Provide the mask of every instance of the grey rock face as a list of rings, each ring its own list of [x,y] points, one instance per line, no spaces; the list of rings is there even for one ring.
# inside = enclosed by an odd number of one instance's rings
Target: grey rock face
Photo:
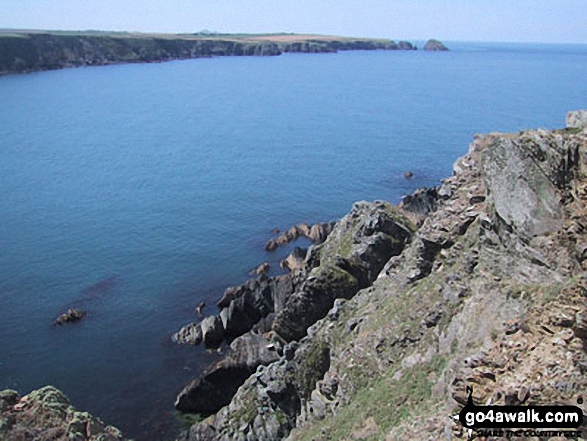
[[[398,225],[361,202],[336,227],[325,243],[309,250],[307,259],[312,268],[281,311],[284,323],[277,316],[273,327],[283,336],[296,335],[284,348],[282,357],[251,375],[224,409],[190,430],[190,441],[204,435],[214,440],[297,439],[315,439],[317,420],[325,429],[336,427],[341,437],[352,439],[371,437],[375,439],[463,439],[467,436],[445,417],[457,403],[466,403],[466,384],[475,383],[475,403],[577,403],[578,393],[587,387],[585,378],[587,330],[585,264],[585,216],[587,212],[587,180],[582,170],[587,150],[587,137],[572,130],[477,136],[468,153],[455,163],[455,174],[444,181],[440,196],[422,224],[398,254],[388,258],[380,269],[379,247],[386,248],[386,239]],[[392,418],[399,413],[414,414],[412,390],[417,383],[418,404],[435,410],[416,421],[408,419],[383,427],[368,415],[381,414]],[[326,316],[302,331],[287,324],[300,322],[315,309],[326,307],[326,299],[334,294],[338,298]],[[341,418],[353,418],[353,423],[342,429]],[[355,286],[366,287],[353,294]],[[369,434],[360,428],[369,425]],[[374,273],[377,279],[369,286]]]
[[[267,365],[279,359],[282,348],[279,340],[274,340],[262,335],[248,333],[232,341],[229,353],[225,358],[209,369],[205,373],[188,384],[177,397],[175,404],[176,409],[185,412],[208,414],[216,412],[223,406],[228,404],[238,389],[251,374],[261,365]]]
[[[484,151],[482,156],[483,168],[483,176],[489,189],[488,200],[494,206],[496,214],[509,228],[513,228],[519,234],[527,238],[551,232],[559,231],[562,225],[562,203],[559,191],[563,190],[572,177],[572,171],[579,160],[577,147],[569,143],[563,143],[562,137],[543,131],[537,131],[514,138],[498,137],[489,148]]]
[[[414,228],[406,217],[389,204],[381,202],[371,203],[361,202],[354,205],[352,211],[339,222],[321,247],[315,247],[312,258],[315,266],[298,290],[290,296],[282,309],[277,312],[273,326],[273,330],[287,341],[295,340],[305,336],[307,328],[327,314],[337,298],[350,298],[360,289],[372,283],[390,257],[400,254],[404,247],[411,237]]]
[[[574,111],[567,112],[566,119],[566,128],[574,128],[583,129],[587,128],[587,110],[578,110]]]

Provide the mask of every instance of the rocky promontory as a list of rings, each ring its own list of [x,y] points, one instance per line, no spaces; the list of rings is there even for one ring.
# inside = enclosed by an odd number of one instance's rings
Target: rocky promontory
[[[20,396],[16,391],[10,390],[0,391],[0,439],[5,440],[72,441],[120,441],[124,439],[119,430],[102,422],[88,413],[77,411],[60,391],[53,387],[49,386],[33,391],[24,396]]]
[[[412,50],[417,49],[411,43],[402,41],[398,43],[387,39],[354,38],[314,35],[279,34],[267,35],[240,35],[222,34],[212,35],[190,34],[147,34],[118,32],[114,33],[100,32],[18,31],[0,31],[0,73],[14,73],[56,69],[71,67],[104,65],[125,63],[158,62],[173,60],[221,56],[276,56],[286,52],[311,53],[330,53],[348,50]]]
[[[323,244],[311,247],[302,268],[287,275],[293,280],[262,326],[256,325],[233,340],[226,359],[187,387],[178,398],[178,408],[212,415],[191,427],[183,440],[227,440],[430,439],[467,439],[467,432],[450,416],[459,412],[467,398],[466,386],[474,386],[473,399],[476,404],[496,404],[577,405],[586,413],[584,398],[587,390],[587,235],[587,129],[578,111],[566,118],[573,124],[563,130],[531,130],[513,134],[494,133],[476,136],[467,153],[454,164],[454,173],[436,188],[419,190],[396,207],[383,202],[359,203],[336,226]],[[222,382],[213,378],[237,378],[225,369],[240,364],[242,373],[223,397],[204,410],[211,383],[222,389]]]

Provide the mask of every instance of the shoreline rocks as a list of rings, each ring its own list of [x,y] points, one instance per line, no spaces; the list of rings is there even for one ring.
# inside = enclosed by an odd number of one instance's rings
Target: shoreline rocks
[[[311,240],[315,244],[319,244],[325,241],[327,237],[336,225],[335,221],[327,223],[318,223],[311,226],[305,223],[301,223],[291,228],[275,238],[269,240],[265,246],[265,251],[275,251],[280,246],[284,246],[301,237],[305,237]]]
[[[371,284],[390,257],[399,255],[416,229],[403,214],[390,204],[378,200],[374,203],[363,202],[355,203],[351,212],[335,224],[320,224],[315,229],[317,238],[322,238],[332,226],[332,230],[321,244],[312,246],[309,251],[298,249],[287,264],[295,267],[291,273],[275,277],[261,276],[237,287],[228,288],[219,303],[221,310],[219,316],[208,317],[200,324],[189,324],[171,337],[178,343],[196,344],[203,342],[210,347],[215,347],[225,340],[233,339],[229,353],[213,368],[188,384],[176,399],[176,409],[186,412],[214,413],[227,403],[255,368],[275,361],[270,357],[250,354],[265,353],[260,345],[268,345],[265,335],[271,335],[274,349],[303,337],[310,326],[325,316],[338,298],[350,299],[361,289]],[[229,383],[221,394],[217,389],[217,376],[229,378]],[[313,227],[302,224],[294,229],[311,236]],[[280,354],[280,350],[275,349],[272,355]]]

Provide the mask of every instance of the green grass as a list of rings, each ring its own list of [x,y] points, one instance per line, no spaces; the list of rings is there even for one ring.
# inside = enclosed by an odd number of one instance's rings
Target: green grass
[[[360,430],[365,420],[372,417],[377,425],[378,434],[373,437],[378,440],[391,429],[409,418],[419,416],[435,405],[438,400],[432,396],[433,378],[443,370],[446,362],[445,358],[436,356],[430,363],[416,365],[405,371],[399,380],[393,380],[391,371],[384,376],[376,378],[356,393],[350,404],[334,416],[321,422],[314,423],[305,430],[297,432],[295,439],[304,440],[316,440],[320,434],[326,434],[323,439],[333,440],[352,439],[353,431]]]

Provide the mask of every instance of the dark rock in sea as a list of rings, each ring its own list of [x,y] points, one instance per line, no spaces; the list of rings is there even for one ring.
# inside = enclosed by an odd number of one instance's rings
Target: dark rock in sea
[[[54,321],[54,325],[60,326],[67,323],[74,323],[80,320],[86,315],[86,311],[73,308],[69,308],[66,313],[61,315]]]
[[[176,333],[171,336],[173,342],[180,344],[185,344],[198,345],[203,341],[202,330],[200,324],[190,323],[182,328]]]
[[[397,48],[400,50],[416,50],[417,48],[416,46],[409,42],[405,41],[399,41],[397,45]]]
[[[423,49],[426,51],[447,51],[449,50],[443,43],[438,40],[434,39],[429,39],[426,43]]]
[[[203,301],[199,303],[195,310],[196,314],[198,317],[202,317],[203,313],[203,310],[206,305]]]
[[[273,251],[277,249],[279,245],[278,244],[275,240],[271,239],[272,240],[269,240],[265,246],[265,250],[268,251]]]
[[[280,246],[284,246],[300,237],[305,237],[311,240],[315,244],[319,244],[323,242],[334,228],[336,222],[330,222],[328,223],[318,223],[311,226],[305,223],[301,223],[291,228],[277,237],[268,241],[265,247],[266,251],[273,251]]]
[[[407,171],[404,173],[404,177],[408,179],[413,177],[413,172],[409,171]]]
[[[263,275],[268,273],[270,269],[270,264],[266,262],[265,262],[261,264],[253,271],[252,270],[252,275],[259,276]]]

